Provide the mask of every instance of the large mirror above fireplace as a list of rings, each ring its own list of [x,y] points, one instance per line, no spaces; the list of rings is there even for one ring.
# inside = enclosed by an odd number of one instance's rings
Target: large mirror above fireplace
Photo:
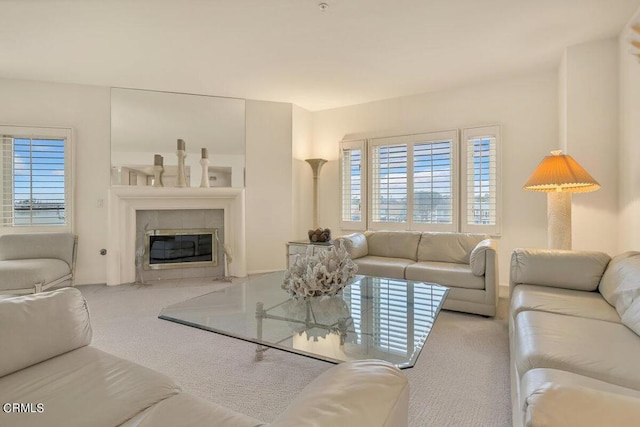
[[[111,93],[111,185],[152,185],[154,181],[154,155],[158,154],[163,157],[163,180],[165,186],[172,186],[176,176],[178,163],[176,152],[178,139],[184,140],[186,147],[185,168],[188,186],[197,187],[201,186],[202,168],[200,162],[202,148],[207,148],[209,161],[207,176],[211,187],[244,187],[245,149],[245,100],[239,99],[128,89],[112,88]]]

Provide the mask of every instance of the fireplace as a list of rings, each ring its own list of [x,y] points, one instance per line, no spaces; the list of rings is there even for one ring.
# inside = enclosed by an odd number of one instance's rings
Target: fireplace
[[[137,232],[137,215],[140,211],[153,210],[199,210],[220,209],[224,211],[221,225],[190,226],[189,228],[219,228],[220,240],[228,245],[233,254],[233,260],[227,267],[222,261],[221,248],[218,244],[218,267],[204,267],[203,270],[226,269],[224,273],[206,272],[206,276],[216,277],[226,275],[241,277],[246,276],[245,209],[245,190],[240,188],[172,188],[168,187],[158,188],[143,186],[114,186],[109,191],[109,222],[107,264],[107,285],[114,285],[134,282],[136,278],[136,268],[138,249],[144,252],[144,232]],[[161,277],[156,275],[163,271],[169,274],[163,278],[186,278],[191,273],[200,275],[199,268],[145,270],[140,266],[144,273],[148,273],[148,280],[155,280]],[[174,229],[182,227],[162,222],[155,226],[149,225],[149,229]],[[178,277],[180,270],[186,270]]]
[[[145,234],[145,252],[143,265],[145,270],[188,267],[214,267],[218,266],[217,257],[217,229],[160,229],[148,230]]]

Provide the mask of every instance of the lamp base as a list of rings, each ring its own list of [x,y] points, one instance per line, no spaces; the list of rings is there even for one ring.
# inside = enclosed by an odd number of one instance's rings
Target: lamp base
[[[547,195],[547,210],[548,232],[548,245],[550,249],[557,249],[570,250],[572,246],[571,229],[571,192],[549,192]]]

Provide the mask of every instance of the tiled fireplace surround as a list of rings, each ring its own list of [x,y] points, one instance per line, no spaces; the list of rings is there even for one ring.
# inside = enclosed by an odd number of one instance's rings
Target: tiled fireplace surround
[[[137,211],[170,210],[203,210],[218,209],[223,210],[224,226],[223,231],[224,241],[230,246],[233,253],[233,261],[229,267],[229,275],[240,277],[246,276],[245,210],[244,188],[162,188],[129,186],[131,187],[113,187],[109,192],[109,244],[107,256],[107,285],[115,285],[135,282],[136,223]]]

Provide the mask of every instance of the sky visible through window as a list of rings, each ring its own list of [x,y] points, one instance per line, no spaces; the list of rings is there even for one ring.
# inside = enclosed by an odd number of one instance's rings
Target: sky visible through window
[[[13,159],[14,173],[13,189],[14,211],[14,225],[41,225],[64,224],[66,215],[65,196],[65,172],[64,168],[65,158],[64,147],[65,141],[60,139],[43,139],[15,138]]]

